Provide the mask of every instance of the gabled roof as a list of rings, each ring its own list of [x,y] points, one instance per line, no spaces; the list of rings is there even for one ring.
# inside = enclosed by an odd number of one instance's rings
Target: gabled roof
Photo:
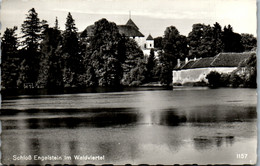
[[[212,67],[236,67],[240,64],[239,63],[248,58],[251,54],[247,52],[248,53],[221,53],[216,56],[214,60],[211,64]]]
[[[189,62],[185,64],[181,63],[182,64],[179,68],[175,67],[176,70],[181,69],[191,69],[198,68],[217,67],[237,67],[239,66],[244,67],[246,64],[246,60],[254,53],[250,52],[246,52],[242,53],[220,53],[214,57],[201,58],[201,59],[187,61]]]
[[[123,34],[128,37],[144,37],[144,36],[138,29],[138,28],[131,19],[129,19],[126,25],[117,25],[118,29],[120,34],[123,35]],[[89,37],[94,35],[94,26],[96,25],[91,25],[87,27],[81,34],[83,34],[85,36],[87,35]]]
[[[123,34],[128,37],[144,37],[144,36],[141,32],[137,31],[139,30],[133,27],[134,26],[124,25],[119,25],[117,26],[119,30],[119,32],[122,36]]]
[[[152,36],[151,35],[150,33],[146,40],[154,40]]]
[[[183,66],[181,66],[181,69],[189,69],[193,67],[191,66],[195,65],[193,64],[197,62],[196,61],[193,60],[189,61],[185,64],[185,62]]]
[[[207,58],[202,58],[197,60],[196,63],[195,62],[192,66],[192,68],[202,68],[206,66],[211,66],[211,64],[214,59],[214,57],[209,57]]]
[[[129,19],[126,24],[126,25],[131,26],[137,29],[138,31],[139,29],[135,23],[130,19]]]

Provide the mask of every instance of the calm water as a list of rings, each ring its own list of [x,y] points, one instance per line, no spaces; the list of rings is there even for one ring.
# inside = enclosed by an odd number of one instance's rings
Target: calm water
[[[2,101],[1,119],[2,127],[1,137],[2,141],[2,163],[19,165],[32,164],[84,164],[90,163],[95,164],[111,163],[119,165],[128,163],[135,164],[172,164],[176,163],[181,164],[248,164],[256,162],[257,133],[257,117],[256,108],[257,102],[256,89],[220,89],[191,88],[187,89],[165,90],[152,89],[148,90],[142,89],[134,91],[111,92],[103,93],[87,93],[52,95],[40,95],[34,96],[26,95],[11,97]],[[74,155],[99,156],[99,160],[83,158],[77,160]],[[34,159],[34,155],[43,156],[56,156],[55,160],[48,158],[44,161]],[[247,154],[246,159],[238,159],[236,154]],[[65,156],[72,157],[66,159]]]

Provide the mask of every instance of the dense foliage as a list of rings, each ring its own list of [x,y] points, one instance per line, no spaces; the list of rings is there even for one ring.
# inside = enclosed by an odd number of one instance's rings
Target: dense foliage
[[[256,88],[257,84],[256,78],[257,74],[256,63],[256,54],[252,54],[246,61],[245,64],[247,65],[243,66],[239,66],[238,69],[229,74],[219,73],[215,71],[210,72],[206,77],[208,80],[209,85],[212,87],[243,87]]]
[[[180,34],[176,27],[172,26],[166,28],[163,37],[158,37],[154,39],[155,49],[151,49],[150,56],[145,58],[142,50],[134,40],[120,34],[118,28],[115,23],[102,19],[94,23],[93,31],[93,36],[90,36],[86,33],[79,33],[71,13],[68,13],[65,25],[65,30],[61,32],[56,16],[54,28],[49,26],[46,20],[40,20],[34,8],[29,10],[21,27],[22,36],[18,38],[16,34],[17,27],[7,28],[2,37],[2,62],[1,66],[2,72],[2,89],[30,88],[45,88],[52,89],[56,88],[73,87],[108,86],[138,86],[146,83],[157,82],[169,86],[172,82],[172,71],[177,63],[177,59],[184,60],[187,56],[190,58],[211,57],[221,52],[239,52],[251,50],[256,47],[256,38],[249,34],[240,34],[233,32],[233,28],[229,25],[223,28],[217,23],[212,26],[201,24],[194,24],[192,30],[187,37]],[[209,75],[209,80],[213,80],[212,85],[219,78],[222,86],[231,81],[240,83],[242,81],[247,87],[255,87],[256,65],[255,60],[252,56],[244,75],[238,74],[239,70],[228,76],[218,75],[217,73]]]
[[[17,87],[17,82],[19,75],[19,71],[20,61],[18,55],[18,40],[16,35],[15,32],[17,29],[17,27],[12,27],[14,28],[8,28],[6,29],[2,38],[1,47],[2,52],[1,61],[2,59],[1,70],[2,76],[1,78],[2,82],[2,86],[8,88],[8,89]]]

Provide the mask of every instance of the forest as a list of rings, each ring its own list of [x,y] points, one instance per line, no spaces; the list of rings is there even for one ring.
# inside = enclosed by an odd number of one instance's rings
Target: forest
[[[143,52],[134,40],[120,34],[116,24],[105,19],[100,19],[94,23],[94,36],[89,36],[79,32],[71,13],[68,13],[65,25],[65,30],[60,30],[57,16],[54,27],[51,27],[46,20],[41,20],[33,7],[26,15],[26,18],[21,26],[22,36],[17,36],[18,27],[7,28],[1,38],[2,41],[1,46],[2,53],[1,66],[1,86],[3,90],[7,89],[42,88],[51,89],[73,87],[83,88],[88,87],[100,87],[139,86],[147,83],[156,82],[168,86],[172,84],[172,71],[177,63],[177,59],[208,57],[212,57],[221,52],[241,52],[255,50],[257,41],[253,35],[235,33],[231,25],[224,26],[224,28],[217,22],[212,26],[198,23],[192,26],[192,30],[187,36],[181,35],[175,26],[167,27],[164,32],[164,36],[155,38],[155,49],[151,49],[149,57],[144,56]],[[159,53],[158,58],[155,57],[155,50]],[[256,63],[253,63],[255,68],[256,71]]]

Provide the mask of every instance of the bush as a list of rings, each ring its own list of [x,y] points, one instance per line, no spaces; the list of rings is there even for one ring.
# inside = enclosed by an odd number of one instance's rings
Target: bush
[[[234,87],[242,87],[243,85],[244,80],[243,82],[243,80],[238,74],[234,73],[235,74],[231,74],[230,78],[230,82],[233,88]]]
[[[214,87],[220,87],[221,85],[221,74],[215,71],[211,71],[206,77],[207,80],[208,78],[209,86]]]

